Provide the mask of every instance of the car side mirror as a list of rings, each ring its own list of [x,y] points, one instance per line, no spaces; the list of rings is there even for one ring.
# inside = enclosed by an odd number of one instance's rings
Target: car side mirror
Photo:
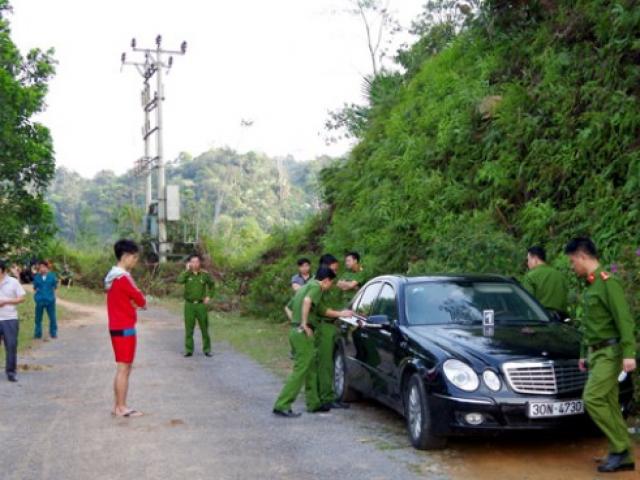
[[[571,318],[566,318],[566,316],[555,310],[547,310],[547,312],[551,320],[551,321],[559,323],[569,323],[571,322]]]
[[[391,321],[388,316],[383,314],[373,315],[367,318],[367,323],[376,326],[380,328],[391,328]]]

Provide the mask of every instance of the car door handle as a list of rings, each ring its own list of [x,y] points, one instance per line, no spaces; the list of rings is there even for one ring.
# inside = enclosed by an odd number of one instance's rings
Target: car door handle
[[[380,333],[387,337],[391,337],[391,335],[392,335],[390,331],[382,329],[379,329]]]

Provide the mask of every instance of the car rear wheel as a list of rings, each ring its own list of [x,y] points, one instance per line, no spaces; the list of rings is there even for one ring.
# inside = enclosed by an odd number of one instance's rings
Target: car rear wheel
[[[426,395],[423,381],[419,374],[414,373],[406,384],[404,394],[405,415],[409,437],[412,444],[415,448],[423,450],[441,449],[445,447],[447,442],[446,437],[434,435],[430,412]]]
[[[350,386],[348,374],[348,369],[345,355],[341,348],[337,348],[334,357],[334,389],[336,397],[339,401],[348,402],[352,402],[357,400],[360,398],[360,394]]]

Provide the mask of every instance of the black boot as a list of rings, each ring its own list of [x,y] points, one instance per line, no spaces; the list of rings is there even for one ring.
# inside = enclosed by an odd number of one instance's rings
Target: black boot
[[[598,471],[602,473],[613,473],[621,471],[631,471],[635,470],[635,464],[629,460],[629,453],[626,451],[621,453],[610,453],[606,460],[598,467]]]
[[[301,414],[300,413],[296,413],[291,410],[285,411],[274,409],[273,412],[274,415],[287,418],[296,418],[301,416]]]

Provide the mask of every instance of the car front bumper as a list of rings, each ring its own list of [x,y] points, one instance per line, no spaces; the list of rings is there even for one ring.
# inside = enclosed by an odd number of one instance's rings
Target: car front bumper
[[[460,397],[437,394],[432,394],[429,399],[429,403],[435,433],[439,435],[458,435],[507,432],[512,431],[538,431],[562,429],[588,429],[591,421],[586,413],[562,416],[541,418],[528,418],[528,402],[548,402],[574,400],[580,399],[582,393],[576,391],[574,395],[561,398],[555,397],[531,397],[519,396],[495,398],[479,397]],[[467,419],[467,415],[473,413],[482,415],[482,422],[478,424],[471,424]]]

